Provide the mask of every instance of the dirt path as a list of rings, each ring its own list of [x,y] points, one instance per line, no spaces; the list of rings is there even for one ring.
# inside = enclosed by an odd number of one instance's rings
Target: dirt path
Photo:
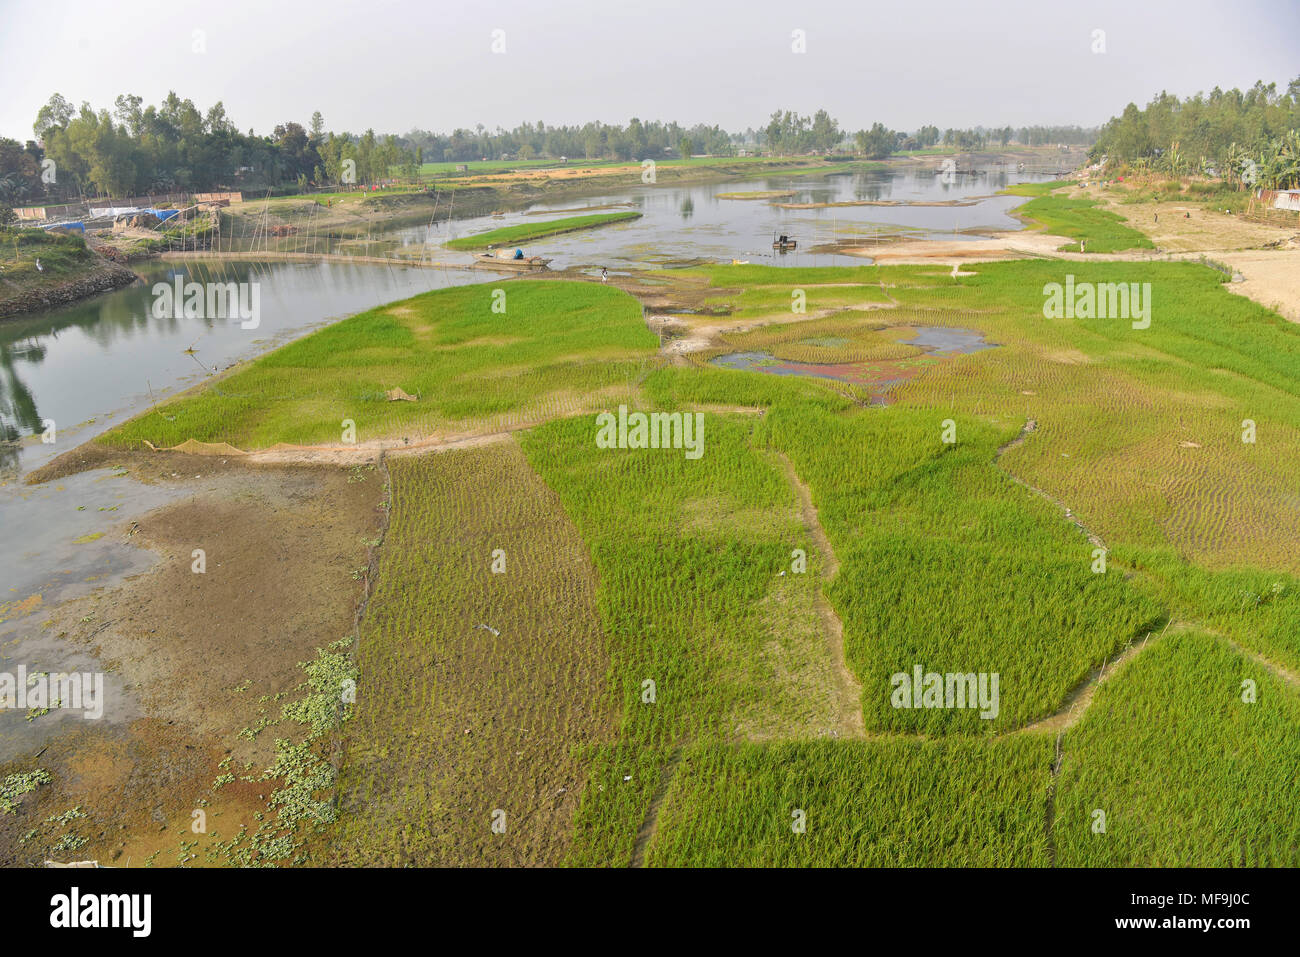
[[[1029,434],[1037,429],[1036,420],[1029,419],[1017,437],[999,448],[995,456],[995,462],[1004,474],[1017,484],[1031,491],[1057,507],[1062,511],[1066,519],[1080,529],[1095,548],[1107,549],[1107,547],[1101,538],[1079,520],[1068,506],[1047,492],[1022,480],[1000,463],[1003,454],[1023,444]]]
[[[1058,733],[1058,768],[1060,759],[1060,734],[1076,724],[1090,705],[1098,687],[1144,649],[1152,636],[1148,633],[1140,643],[1132,643],[1112,660],[1107,660],[1072,690],[1058,710],[1052,714],[1008,733],[1015,734],[1054,732]],[[1155,638],[1162,638],[1172,623],[1172,619]]]
[[[1226,636],[1211,630],[1203,628],[1202,630],[1224,642],[1236,652],[1260,665],[1268,670],[1281,680],[1295,688],[1300,689],[1300,675],[1270,660],[1259,653],[1245,648]]]
[[[661,809],[682,756],[682,748],[678,747],[671,755],[661,770],[660,778],[647,810],[646,816],[638,833],[632,857],[628,865],[633,868],[645,867],[645,858],[647,850],[656,832]]]
[[[815,600],[815,607],[824,624],[828,649],[837,679],[833,693],[835,700],[839,736],[847,738],[865,738],[865,730],[861,701],[862,687],[847,665],[844,646],[842,622],[825,597],[825,588],[838,572],[839,564],[829,540],[821,524],[808,487],[799,477],[790,459],[782,453],[774,452],[798,497],[801,519],[821,558],[822,574]]]

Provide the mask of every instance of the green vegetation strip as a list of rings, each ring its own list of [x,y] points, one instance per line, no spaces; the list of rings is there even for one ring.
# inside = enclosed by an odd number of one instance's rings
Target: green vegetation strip
[[[1056,180],[1041,182],[1030,182],[1013,184],[999,191],[999,195],[1010,195],[1034,197],[1047,196],[1055,190],[1075,185],[1073,180]]]
[[[639,212],[622,212],[572,217],[507,227],[449,241],[448,248],[463,250],[485,249],[492,246],[517,244],[558,234],[594,228],[637,219],[643,215]]]
[[[1020,206],[1016,211],[1024,217],[1040,224],[1046,232],[1076,240],[1076,242],[1059,247],[1061,251],[1080,252],[1080,240],[1086,243],[1086,252],[1099,253],[1117,252],[1132,249],[1151,249],[1155,246],[1143,233],[1127,225],[1125,220],[1117,214],[1098,208],[1094,201],[1082,199],[1069,199],[1044,194]]]

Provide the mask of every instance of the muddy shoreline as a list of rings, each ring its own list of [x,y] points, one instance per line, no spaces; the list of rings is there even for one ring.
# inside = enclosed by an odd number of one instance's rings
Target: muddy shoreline
[[[94,860],[119,866],[175,865],[198,853],[214,864],[235,863],[221,845],[277,815],[270,801],[277,782],[262,775],[276,762],[275,738],[296,738],[301,730],[280,720],[282,706],[302,695],[302,662],[313,660],[318,650],[352,634],[369,576],[369,557],[383,521],[384,478],[378,469],[306,466],[266,467],[173,454],[116,452],[114,463],[130,470],[130,481],[177,486],[182,496],[114,529],[120,550],[147,552],[153,561],[146,571],[52,607],[40,607],[0,624],[0,671],[65,668],[63,655],[75,655],[80,671],[100,671],[113,689],[101,720],[54,709],[27,722],[21,714],[5,713],[0,735],[6,757],[0,764],[0,777],[42,770],[51,780],[18,800],[15,815],[0,815],[0,866],[37,866],[44,860]],[[195,810],[204,812],[205,831],[194,831]],[[195,549],[203,550],[203,572],[195,572]]]

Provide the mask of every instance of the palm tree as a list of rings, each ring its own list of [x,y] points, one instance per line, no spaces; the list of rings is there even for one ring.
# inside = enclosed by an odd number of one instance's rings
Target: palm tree
[[[10,172],[0,176],[0,201],[7,205],[11,205],[24,199],[28,192],[28,185],[23,177],[18,172]]]

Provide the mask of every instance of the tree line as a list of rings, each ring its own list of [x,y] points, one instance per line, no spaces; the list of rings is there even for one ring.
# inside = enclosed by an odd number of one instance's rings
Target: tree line
[[[172,91],[159,105],[147,105],[135,94],[118,95],[111,111],[84,103],[78,108],[56,92],[38,112],[33,128],[34,138],[24,144],[0,137],[0,205],[66,201],[91,196],[122,196],[230,189],[251,191],[334,187],[341,184],[372,184],[398,177],[417,182],[422,163],[483,160],[577,159],[634,161],[695,155],[732,156],[744,149],[787,155],[840,152],[872,158],[939,145],[961,149],[982,149],[993,145],[1090,142],[1093,133],[1073,126],[958,130],[924,126],[914,133],[891,130],[879,123],[850,135],[823,109],[809,116],[776,110],[764,126],[731,133],[717,126],[632,119],[625,125],[596,122],[564,126],[525,122],[512,129],[458,128],[447,134],[417,129],[403,136],[327,131],[321,112],[315,112],[307,126],[291,120],[275,126],[269,136],[239,131],[220,101],[205,111]]]
[[[1103,126],[1091,151],[1092,160],[1173,175],[1195,174],[1220,177],[1241,188],[1256,186],[1272,189],[1300,188],[1300,80],[1297,76],[1282,93],[1274,83],[1257,82],[1249,91],[1215,89],[1182,99],[1163,91],[1142,109],[1132,103]]]

